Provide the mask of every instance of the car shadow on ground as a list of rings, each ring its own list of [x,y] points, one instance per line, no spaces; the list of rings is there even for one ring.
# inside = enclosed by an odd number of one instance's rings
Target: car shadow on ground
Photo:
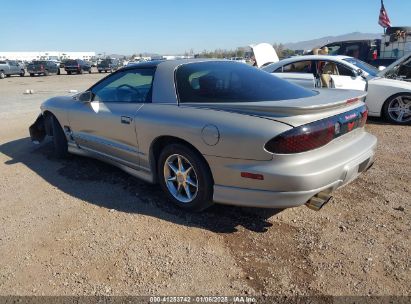
[[[33,145],[29,138],[23,138],[0,145],[0,152],[6,155],[11,159],[4,163],[10,165],[22,163],[46,181],[67,194],[93,204],[109,209],[113,209],[122,212],[142,214],[173,222],[182,225],[197,227],[220,233],[229,233],[236,232],[238,225],[255,232],[265,232],[273,225],[267,219],[280,212],[280,209],[270,209],[248,208],[221,205],[217,204],[200,213],[191,213],[175,207],[168,201],[158,185],[153,185],[142,181],[112,166],[100,161],[89,158],[72,155],[63,160],[57,159],[53,156],[53,146],[49,140],[38,146]],[[131,195],[136,198],[136,202],[120,198],[116,199],[101,197],[97,191],[89,191],[91,183],[93,187],[123,187],[125,195]]]
[[[368,117],[367,120],[367,124],[376,125],[392,125],[394,124],[390,123],[383,118],[381,117]]]

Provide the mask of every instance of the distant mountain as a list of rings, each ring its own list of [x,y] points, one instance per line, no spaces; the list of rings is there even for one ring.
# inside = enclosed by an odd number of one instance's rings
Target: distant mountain
[[[316,39],[298,42],[288,43],[284,44],[285,48],[293,50],[310,50],[316,47],[320,47],[328,43],[337,41],[350,40],[360,40],[373,39],[380,38],[382,34],[363,33],[357,32],[336,36],[329,36]]]
[[[119,59],[125,58],[123,57],[127,55],[115,54],[109,54],[105,56],[112,58]]]

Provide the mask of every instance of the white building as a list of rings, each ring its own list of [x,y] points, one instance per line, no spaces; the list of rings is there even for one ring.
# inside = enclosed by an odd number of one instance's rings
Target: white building
[[[15,60],[27,61],[38,60],[49,60],[72,59],[77,59],[90,60],[96,56],[96,52],[74,52],[52,51],[41,51],[37,52],[0,52],[0,60],[6,60],[4,59]]]

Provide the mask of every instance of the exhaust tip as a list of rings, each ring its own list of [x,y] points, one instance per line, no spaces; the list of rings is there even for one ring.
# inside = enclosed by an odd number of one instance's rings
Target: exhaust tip
[[[332,196],[325,192],[319,192],[319,193],[315,195],[308,201],[307,201],[305,205],[310,209],[317,211],[321,210],[323,206],[329,202],[332,198]]]

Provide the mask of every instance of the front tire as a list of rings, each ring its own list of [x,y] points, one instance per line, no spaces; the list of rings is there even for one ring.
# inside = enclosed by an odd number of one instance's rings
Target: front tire
[[[181,208],[192,211],[201,211],[212,205],[213,189],[213,180],[209,169],[204,159],[194,151],[186,146],[181,144],[172,144],[165,147],[161,152],[158,163],[158,175],[161,188],[175,205]]]
[[[19,75],[21,76],[19,77],[24,77],[25,75],[25,71],[23,70],[21,70]]]
[[[403,93],[391,97],[385,102],[382,111],[385,118],[390,122],[395,124],[404,125],[411,123],[411,94]]]
[[[50,115],[53,138],[54,152],[54,153],[56,157],[60,158],[64,158],[67,156],[68,152],[68,146],[66,137],[64,132],[56,117]]]

